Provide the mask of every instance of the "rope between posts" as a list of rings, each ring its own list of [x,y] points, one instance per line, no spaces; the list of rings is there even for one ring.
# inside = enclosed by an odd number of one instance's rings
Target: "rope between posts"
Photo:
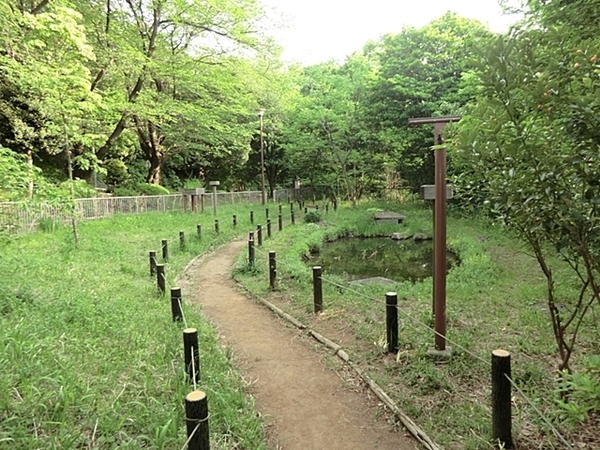
[[[347,287],[326,278],[322,274],[319,278],[323,281],[343,290],[354,294],[376,303],[382,303],[386,306],[395,306],[400,313],[411,321],[425,327],[436,335],[441,337],[456,347],[462,350],[467,354],[491,368],[491,361],[482,358],[458,343],[452,340],[438,332],[425,323],[415,318],[398,307],[399,305],[389,304],[385,301],[371,297],[356,290]],[[574,449],[561,434],[535,405],[507,374],[506,377],[519,394],[532,408],[549,427],[558,439],[570,450]],[[282,265],[292,268],[294,267],[284,262],[278,261],[278,265]],[[259,252],[266,254],[268,253],[259,248]]]
[[[194,429],[190,434],[181,449],[181,450],[185,450],[188,445],[197,431],[200,426],[202,422],[199,422]]]
[[[183,309],[182,304],[181,298],[178,299],[179,309],[181,313],[185,328],[188,328],[187,322],[185,316]]]
[[[554,434],[569,450],[573,450],[572,446],[552,424],[535,405],[525,394],[511,378],[511,377],[506,374],[504,375],[510,383],[524,400],[525,400],[540,417],[550,428]]]
[[[192,377],[194,389],[195,392],[197,389],[196,373],[194,357],[194,348],[192,347],[190,348],[191,352],[191,357],[192,371],[193,377]]]

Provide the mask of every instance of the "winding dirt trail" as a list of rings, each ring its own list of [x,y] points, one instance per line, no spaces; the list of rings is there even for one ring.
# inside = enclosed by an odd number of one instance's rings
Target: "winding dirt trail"
[[[235,257],[245,246],[244,241],[235,241],[199,259],[189,265],[180,282],[185,298],[201,306],[204,316],[215,325],[223,342],[231,348],[246,380],[250,383],[257,409],[266,418],[268,444],[271,449],[292,450],[415,450],[419,447],[412,438],[407,437],[363,388],[349,385],[333,370],[328,367],[324,359],[324,354],[311,348],[314,344],[300,331],[290,326],[257,302],[240,293],[230,275]]]

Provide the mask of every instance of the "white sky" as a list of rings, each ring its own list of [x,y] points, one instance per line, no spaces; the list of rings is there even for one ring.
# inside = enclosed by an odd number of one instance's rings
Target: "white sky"
[[[462,16],[479,20],[495,31],[506,31],[513,18],[503,15],[497,0],[260,0],[266,7],[270,18],[282,17],[287,24],[287,29],[275,29],[268,32],[284,47],[283,60],[294,61],[309,65],[334,59],[339,62],[343,62],[346,56],[361,49],[368,40],[375,40],[388,33],[395,34],[400,33],[404,24],[419,28],[451,10]]]

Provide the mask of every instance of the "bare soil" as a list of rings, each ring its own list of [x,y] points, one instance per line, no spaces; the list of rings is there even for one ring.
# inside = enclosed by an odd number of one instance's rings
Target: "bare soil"
[[[234,241],[215,252],[198,259],[187,268],[180,282],[185,298],[200,306],[205,317],[214,324],[223,343],[230,347],[255,400],[256,407],[265,420],[267,444],[270,449],[294,450],[364,450],[370,449],[417,450],[418,444],[405,433],[390,414],[377,402],[375,397],[321,347],[299,330],[291,326],[254,300],[242,294],[230,276],[236,255],[244,246],[244,241]]]

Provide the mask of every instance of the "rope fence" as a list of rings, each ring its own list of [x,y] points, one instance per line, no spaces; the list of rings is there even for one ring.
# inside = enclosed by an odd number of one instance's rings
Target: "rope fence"
[[[312,276],[313,290],[314,314],[323,312],[323,304],[322,283],[327,283],[342,292],[353,294],[386,308],[386,319],[390,308],[398,312],[408,321],[426,329],[434,335],[440,336],[456,348],[492,369],[492,378],[497,377],[508,380],[500,393],[492,392],[492,411],[493,431],[494,439],[499,439],[507,450],[513,446],[511,431],[511,419],[510,414],[511,398],[510,387],[512,386],[515,390],[549,428],[558,440],[564,445],[566,449],[573,450],[573,447],[544,414],[537,408],[535,404],[518,386],[510,374],[510,354],[503,350],[494,350],[491,360],[481,357],[454,340],[442,335],[433,328],[424,322],[404,311],[397,304],[397,297],[395,293],[387,293],[384,300],[372,297],[350,287],[338,283],[322,274],[322,267],[314,266],[311,273],[308,267],[303,275],[308,279]],[[388,353],[396,353],[398,336],[397,319],[395,323],[396,330],[390,330],[388,325],[394,321],[387,319],[386,328]],[[499,353],[501,359],[505,358],[509,361],[507,367],[503,367],[498,374],[494,373],[495,360],[499,357],[494,353]],[[257,250],[263,257],[268,258],[269,267],[275,264],[273,252],[258,248]],[[297,266],[293,266],[284,262],[278,261],[277,264],[297,273]],[[269,272],[269,282],[273,286],[273,274]],[[497,403],[499,397],[502,404]],[[389,338],[395,335],[395,340]]]

